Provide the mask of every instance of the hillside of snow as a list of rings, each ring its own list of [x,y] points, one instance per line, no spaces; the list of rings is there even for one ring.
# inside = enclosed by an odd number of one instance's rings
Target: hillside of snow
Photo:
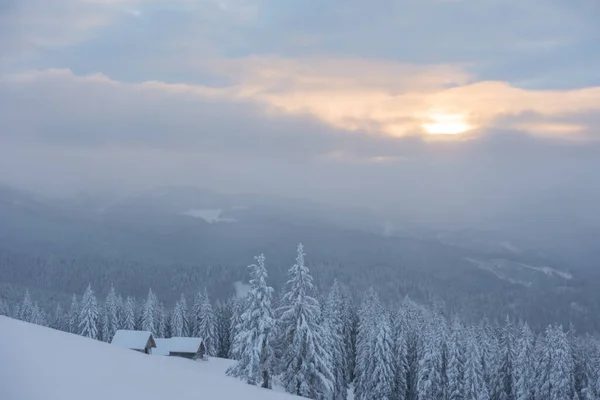
[[[285,400],[301,399],[299,397],[247,385],[236,379],[224,376],[224,372],[231,360],[215,359],[197,362],[173,357],[151,356],[124,349],[102,342],[0,316],[0,399],[21,400],[163,400],[167,399],[186,400]]]

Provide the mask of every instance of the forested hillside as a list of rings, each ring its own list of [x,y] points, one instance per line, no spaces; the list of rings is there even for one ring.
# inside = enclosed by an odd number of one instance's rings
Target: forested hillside
[[[317,279],[317,290],[324,295],[335,278],[358,300],[369,287],[376,288],[383,301],[390,304],[399,302],[407,295],[419,303],[432,305],[474,322],[484,318],[499,322],[507,316],[526,319],[536,329],[551,323],[573,324],[581,331],[595,332],[600,328],[598,318],[600,298],[593,282],[598,278],[590,270],[570,268],[534,254],[480,250],[445,244],[438,241],[375,233],[375,221],[356,210],[353,218],[344,219],[339,210],[303,203],[239,196],[220,196],[198,191],[150,192],[104,204],[48,199],[5,188],[0,197],[0,218],[8,223],[0,225],[0,296],[13,302],[21,300],[26,287],[42,299],[66,301],[72,293],[81,293],[89,283],[104,296],[112,284],[126,295],[141,298],[152,288],[171,308],[182,293],[191,298],[199,289],[206,289],[213,298],[224,301],[234,293],[236,283],[247,281],[246,262],[263,250],[269,258],[272,285],[278,291],[282,288],[293,252],[293,243],[304,242],[309,250],[311,269]]]
[[[287,282],[279,296],[269,284],[268,261],[262,254],[248,268],[250,275],[248,292],[231,298],[227,302],[212,301],[206,292],[200,292],[191,300],[182,294],[173,308],[167,307],[151,289],[140,302],[129,296],[124,298],[112,286],[104,301],[99,301],[90,285],[81,297],[74,295],[70,304],[58,304],[54,313],[47,314],[36,300],[27,292],[22,302],[15,304],[0,303],[0,313],[30,322],[109,342],[117,329],[137,329],[150,331],[157,337],[186,336],[203,337],[209,356],[229,357],[238,361],[227,373],[249,384],[270,388],[275,380],[290,393],[314,399],[346,400],[351,387],[355,399],[468,400],[548,400],[579,399],[594,400],[600,397],[600,342],[598,337],[578,334],[574,327],[551,324],[541,330],[532,330],[528,324],[508,317],[500,324],[484,319],[474,325],[439,308],[421,306],[406,297],[400,304],[385,304],[373,288],[366,291],[358,303],[336,280],[323,298],[316,293],[312,275],[305,263],[304,247],[299,244],[296,259],[287,275]]]

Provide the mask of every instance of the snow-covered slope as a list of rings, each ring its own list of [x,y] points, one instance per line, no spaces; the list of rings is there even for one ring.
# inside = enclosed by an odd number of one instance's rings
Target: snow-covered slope
[[[163,400],[167,399],[186,400],[283,400],[301,399],[298,397],[247,385],[235,379],[224,376],[223,371],[230,361],[217,359],[204,362],[196,362],[172,357],[150,356],[101,342],[0,316],[0,399],[21,400]]]

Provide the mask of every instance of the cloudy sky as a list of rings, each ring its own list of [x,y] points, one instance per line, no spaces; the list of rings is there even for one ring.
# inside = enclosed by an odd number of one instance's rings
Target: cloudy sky
[[[522,204],[535,204],[548,198],[563,206],[597,194],[600,184],[600,4],[595,0],[391,0],[360,1],[200,0],[6,0],[0,2],[0,181],[48,192],[119,191],[169,184],[192,184],[223,191],[264,192],[344,204],[370,206],[423,220],[481,219]]]

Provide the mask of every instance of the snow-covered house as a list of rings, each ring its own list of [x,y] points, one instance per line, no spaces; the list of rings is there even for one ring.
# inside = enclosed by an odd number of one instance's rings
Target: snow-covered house
[[[167,339],[156,339],[156,348],[152,350],[152,355],[176,356],[194,360],[197,359],[203,359],[205,356],[205,346],[203,341],[201,338],[187,337],[174,337]]]
[[[146,354],[150,354],[150,349],[156,348],[156,343],[151,332],[147,331],[125,330],[117,330],[111,342],[111,344],[141,352]]]

